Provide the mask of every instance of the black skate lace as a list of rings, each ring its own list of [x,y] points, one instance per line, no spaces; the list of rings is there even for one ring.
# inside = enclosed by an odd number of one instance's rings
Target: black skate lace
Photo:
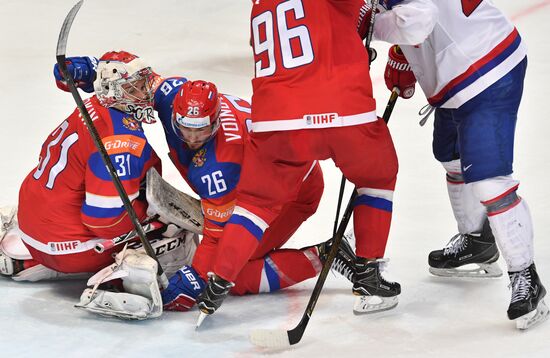
[[[462,251],[466,248],[467,244],[466,236],[460,233],[452,237],[448,244],[445,246],[443,254],[446,256],[449,255],[453,255],[458,253]]]
[[[531,275],[528,269],[523,270],[512,274],[511,278],[511,282],[509,286],[512,290],[512,294],[511,303],[513,303],[528,298],[529,293],[529,289],[531,285]]]

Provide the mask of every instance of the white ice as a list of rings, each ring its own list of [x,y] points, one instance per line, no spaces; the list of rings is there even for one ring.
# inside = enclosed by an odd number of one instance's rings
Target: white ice
[[[506,316],[509,295],[507,277],[485,281],[443,279],[430,276],[427,269],[427,253],[442,246],[457,230],[447,198],[443,169],[433,160],[431,153],[431,121],[423,128],[419,127],[417,111],[425,102],[419,89],[412,100],[399,100],[390,124],[400,159],[400,174],[394,201],[394,218],[387,254],[390,259],[391,276],[402,284],[403,291],[397,309],[374,315],[354,316],[349,284],[339,277],[330,276],[301,343],[286,351],[271,352],[254,347],[248,340],[249,331],[256,328],[292,328],[299,320],[315,283],[311,280],[279,293],[228,299],[219,312],[205,321],[200,331],[193,330],[198,311],[164,314],[161,318],[144,322],[126,322],[99,318],[72,308],[84,287],[83,281],[23,284],[0,278],[0,356],[5,357],[130,357],[255,356],[264,354],[275,357],[333,356],[408,357],[550,357],[550,321],[525,332],[518,331]],[[250,0],[181,1],[111,0],[87,0],[75,20],[68,44],[68,55],[99,55],[110,49],[127,49],[147,59],[158,73],[215,81],[224,92],[248,98],[251,94],[250,79],[253,71],[248,28]],[[45,138],[75,107],[70,94],[56,90],[52,75],[58,31],[74,0],[0,0],[0,108],[4,109],[0,117],[0,206],[16,203],[20,182],[37,163],[40,147]],[[547,111],[550,77],[549,62],[550,0],[507,1],[497,0],[497,4],[513,19],[529,47],[529,65],[517,131],[515,154],[515,176],[521,180],[520,195],[528,201],[534,218],[536,241],[536,261],[542,281],[550,288],[550,201],[548,145],[550,126]],[[324,164],[326,189],[318,213],[306,223],[289,243],[292,248],[327,239],[331,233],[340,175],[329,161]],[[380,55],[373,68],[375,91],[381,113],[389,95],[381,79],[388,45],[375,43]],[[161,128],[158,124],[147,130],[152,143],[160,154],[166,153]],[[165,159],[166,177],[180,188],[186,189],[175,171]]]

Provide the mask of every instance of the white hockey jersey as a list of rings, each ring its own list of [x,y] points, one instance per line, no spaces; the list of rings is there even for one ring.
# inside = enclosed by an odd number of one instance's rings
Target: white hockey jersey
[[[487,88],[505,75],[524,59],[528,51],[516,28],[490,0],[446,0],[442,1],[422,0],[392,0],[390,9],[377,15],[374,30],[374,38],[400,45],[421,87],[432,106],[447,108],[457,108]]]

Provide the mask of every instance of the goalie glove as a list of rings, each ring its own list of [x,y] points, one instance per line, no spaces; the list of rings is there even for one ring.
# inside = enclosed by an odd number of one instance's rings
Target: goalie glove
[[[96,72],[98,61],[96,57],[70,57],[66,59],[67,70],[72,77],[76,86],[88,93],[94,93],[94,88],[93,83],[96,77]],[[66,81],[60,72],[58,64],[55,64],[53,72],[56,82],[57,87],[62,90],[68,92],[70,91]]]

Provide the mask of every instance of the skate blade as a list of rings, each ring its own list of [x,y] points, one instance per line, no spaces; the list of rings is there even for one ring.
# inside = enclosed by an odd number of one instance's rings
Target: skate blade
[[[538,305],[536,309],[516,319],[516,328],[520,330],[525,330],[548,319],[549,315],[549,309],[543,300],[541,300]]]
[[[437,268],[429,267],[429,272],[435,276],[444,277],[469,278],[496,278],[501,277],[503,273],[498,264],[494,263],[488,264],[474,264],[466,265],[460,268],[456,268],[442,269]]]
[[[398,303],[398,297],[396,296],[391,297],[371,296],[358,296],[355,301],[353,311],[355,315],[367,314],[379,312],[389,310],[395,307]]]
[[[200,310],[199,316],[197,320],[195,330],[198,330],[201,325],[206,317],[210,316],[209,315],[201,311]]]

